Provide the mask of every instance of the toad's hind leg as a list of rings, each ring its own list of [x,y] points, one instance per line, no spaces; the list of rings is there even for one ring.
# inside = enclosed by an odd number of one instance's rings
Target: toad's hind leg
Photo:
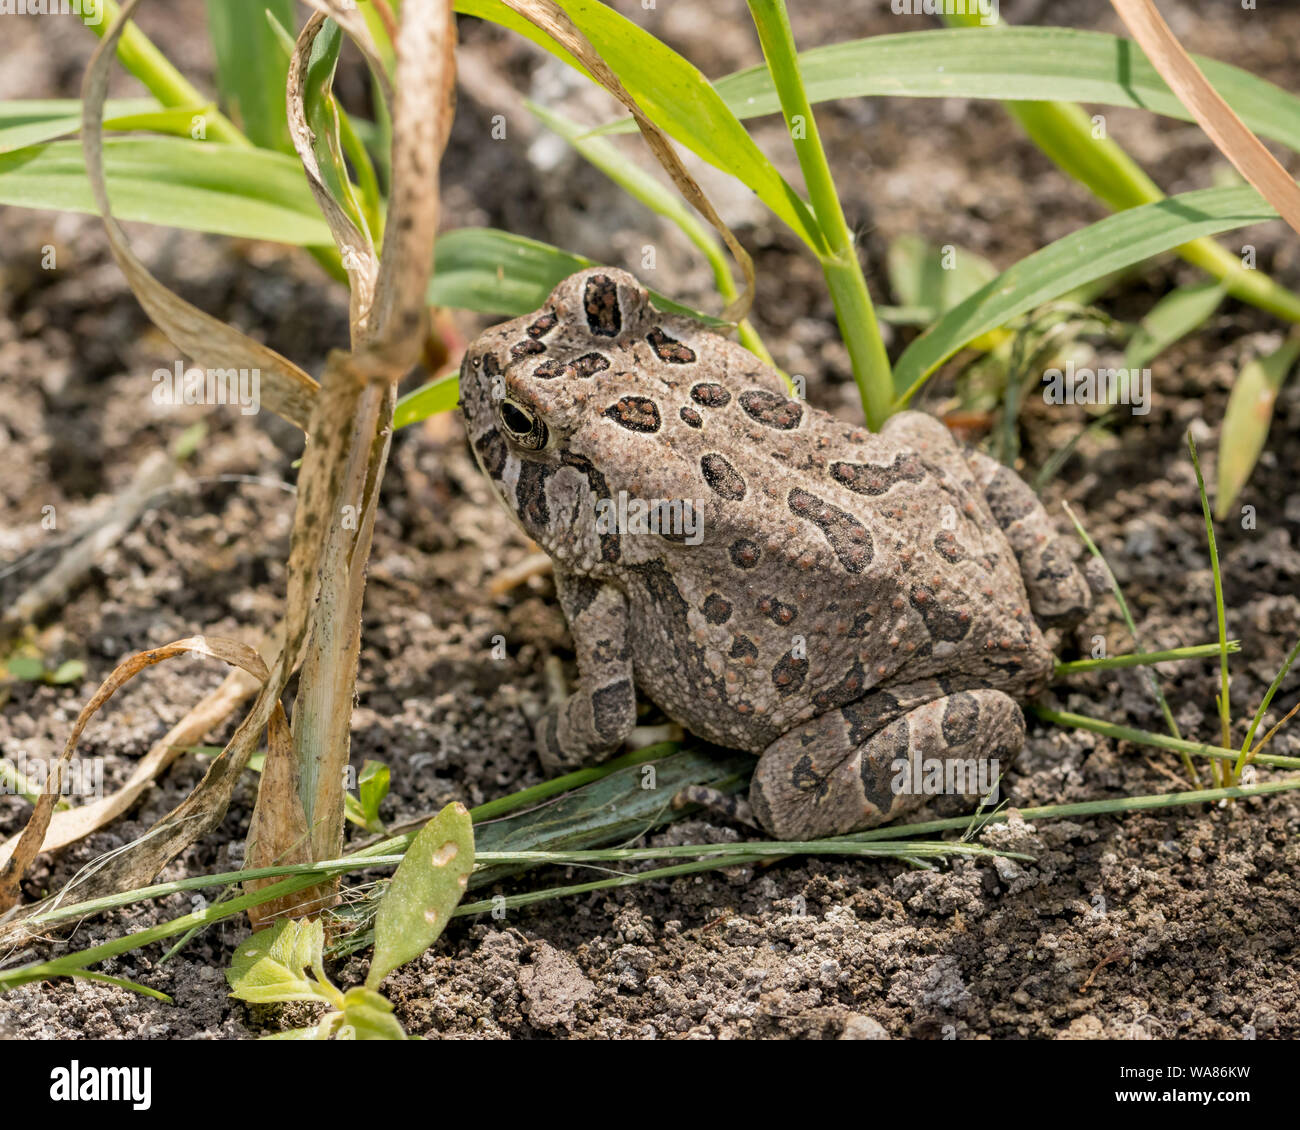
[[[1074,565],[1070,544],[1060,537],[1035,493],[1015,472],[980,452],[968,451],[967,456],[979,485],[995,518],[1016,555],[1034,616],[1044,624],[1073,624],[1082,619],[1091,605],[1091,590],[1082,572]]]
[[[1019,704],[999,690],[980,689],[948,695],[912,709],[864,739],[855,740],[853,718],[842,709],[829,712],[775,741],[761,756],[750,788],[750,803],[757,820],[777,838],[804,840],[865,829],[897,819],[938,793],[950,793],[978,800],[990,792],[1023,745],[1025,726]]]

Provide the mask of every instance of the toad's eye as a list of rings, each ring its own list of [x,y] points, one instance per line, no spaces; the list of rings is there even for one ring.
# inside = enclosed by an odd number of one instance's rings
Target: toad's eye
[[[511,399],[503,399],[499,404],[498,413],[502,426],[513,441],[523,448],[530,450],[539,450],[545,447],[548,439],[548,430],[546,424],[529,408]]]

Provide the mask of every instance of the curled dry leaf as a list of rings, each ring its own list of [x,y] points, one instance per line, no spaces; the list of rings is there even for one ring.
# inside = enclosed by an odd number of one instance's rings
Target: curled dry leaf
[[[307,72],[312,49],[327,17],[317,10],[307,21],[297,39],[288,69],[286,108],[290,135],[301,161],[314,197],[331,231],[348,275],[350,286],[350,322],[355,343],[358,330],[366,321],[372,304],[378,263],[370,236],[359,229],[325,183],[315,152],[313,131],[308,123],[305,106]]]
[[[554,0],[502,0],[508,7],[543,31],[563,47],[583,65],[604,89],[619,101],[632,115],[648,146],[683,196],[719,234],[741,268],[745,282],[744,290],[727,308],[722,317],[729,321],[738,323],[748,315],[754,298],[755,275],[752,259],[720,217],[698,184],[685,168],[667,136],[644,112],[610,67],[568,15]]]
[[[88,722],[122,685],[150,666],[177,656],[198,654],[219,659],[246,672],[262,683],[269,677],[266,665],[255,649],[239,642],[217,637],[194,636],[137,654],[117,666],[79,714],[60,757],[47,781],[45,790],[38,799],[26,828],[16,839],[6,842],[0,850],[3,865],[0,869],[0,914],[19,901],[19,884],[33,861],[42,849],[60,791],[63,773]],[[282,708],[277,701],[274,709],[280,722],[287,726]]]
[[[101,214],[113,254],[141,305],[170,340],[201,367],[218,369],[243,368],[260,370],[262,404],[299,427],[306,428],[316,384],[309,375],[289,360],[180,298],[157,280],[131,250],[123,232],[112,216],[104,177],[102,147],[102,115],[110,67],[117,44],[139,0],[129,0],[96,48],[82,85],[82,143],[87,174],[97,206]]]

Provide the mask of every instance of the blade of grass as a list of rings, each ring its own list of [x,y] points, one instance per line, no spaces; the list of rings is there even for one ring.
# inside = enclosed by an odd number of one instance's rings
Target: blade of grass
[[[1111,657],[1056,663],[1053,678],[1060,679],[1075,674],[1096,670],[1116,669],[1137,666],[1149,666],[1157,663],[1215,656],[1220,653],[1220,645],[1216,643],[1183,647],[1154,653],[1136,653]],[[1240,640],[1229,640],[1228,649],[1232,654],[1241,650]]]
[[[294,0],[206,0],[208,28],[217,67],[217,86],[223,102],[248,139],[256,146],[288,153],[293,152],[284,112],[287,62],[267,21],[268,16],[286,27],[292,27],[295,19]]]
[[[1187,439],[1203,513],[1214,584],[1216,615],[1220,641],[1220,665],[1221,687],[1218,699],[1223,745],[1226,749],[1231,746],[1231,710],[1229,696],[1230,681],[1227,640],[1226,619],[1221,572],[1211,510],[1206,491],[1194,439],[1189,430]],[[1227,776],[1220,783],[1227,786],[1233,783],[1230,767],[1220,766]]]
[[[844,215],[810,103],[804,89],[797,52],[784,0],[747,0],[804,177],[825,249],[818,255],[836,311],[841,334],[848,352],[868,427],[878,432],[892,411],[891,368],[853,238]]]
[[[895,365],[894,384],[898,407],[904,405],[937,367],[975,338],[1084,284],[1200,237],[1277,218],[1253,189],[1241,187],[1195,191],[1117,213],[1061,239],[1019,261],[953,309],[908,346]]]
[[[1136,647],[1141,651],[1143,645],[1122,589],[1104,556],[1071,508],[1068,503],[1062,503],[1063,507],[1089,551],[1103,565],[1119,609]],[[1147,676],[1152,693],[1160,708],[1172,738],[1177,741],[1181,740],[1181,734],[1164,695],[1157,675],[1153,668],[1147,667]],[[1182,756],[1184,767],[1193,783],[1199,785],[1199,778],[1190,757],[1184,752]]]
[[[1300,652],[1300,640],[1298,640],[1269,687],[1250,725],[1240,753],[1234,765],[1233,772],[1234,777],[1239,777],[1242,770],[1250,761],[1254,760],[1252,746],[1254,736],[1275,694]],[[1271,730],[1264,740],[1271,735]]]
[[[737,299],[738,292],[722,247],[710,228],[698,219],[696,213],[687,206],[676,193],[626,158],[609,142],[587,137],[584,128],[561,115],[530,100],[524,100],[528,109],[542,124],[565,140],[583,157],[647,208],[673,222],[704,256],[710,267],[719,293],[728,305]],[[742,344],[767,364],[774,365],[773,359],[747,317],[736,326]]]

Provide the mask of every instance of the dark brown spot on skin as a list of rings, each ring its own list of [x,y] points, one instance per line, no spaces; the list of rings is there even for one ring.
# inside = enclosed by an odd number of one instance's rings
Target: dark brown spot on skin
[[[964,692],[951,696],[946,700],[942,722],[942,732],[946,742],[953,747],[965,745],[972,741],[977,733],[979,714],[978,701],[974,695]]]
[[[772,681],[778,692],[784,695],[792,693],[801,687],[806,677],[809,665],[806,658],[796,657],[791,651],[784,654],[771,671]]]
[[[694,401],[704,407],[715,408],[723,407],[730,402],[731,396],[730,392],[722,385],[710,382],[703,382],[692,387],[690,394]]]
[[[761,551],[758,545],[751,540],[742,538],[732,543],[729,549],[730,559],[735,566],[742,569],[751,569],[758,565],[761,558]]]
[[[534,529],[545,527],[549,521],[549,508],[545,493],[546,483],[554,472],[554,468],[525,459],[522,463],[515,493],[519,516],[527,528]]]
[[[625,735],[635,721],[635,696],[630,680],[624,679],[593,692],[591,696],[594,728],[599,736],[607,741],[612,741]]]
[[[842,707],[854,701],[862,694],[866,676],[860,662],[855,661],[847,674],[835,687],[819,692],[813,696],[813,702],[820,712]]]
[[[1004,467],[999,469],[992,480],[985,488],[984,493],[992,512],[1000,527],[1004,530],[1036,509],[1037,501],[1030,488],[1009,469]]]
[[[484,472],[493,478],[499,478],[507,459],[507,444],[497,431],[490,431],[481,436],[475,443],[475,448]]]
[[[816,772],[810,756],[804,754],[792,768],[790,779],[792,785],[797,791],[813,794],[814,798],[820,800],[828,793],[828,780]]]
[[[566,582],[564,589],[572,616],[577,617],[582,615],[591,605],[599,594],[602,586],[586,577],[578,576]]]
[[[558,359],[551,359],[538,366],[533,372],[533,376],[545,379],[563,378],[567,379],[592,377],[596,373],[610,368],[610,361],[601,354],[593,352],[564,363]]]
[[[743,410],[754,420],[765,426],[780,430],[791,430],[797,427],[801,421],[803,413],[802,407],[799,403],[766,390],[749,390],[739,395],[739,402]]]
[[[734,501],[738,501],[744,498],[746,493],[746,485],[744,479],[722,455],[717,453],[708,453],[701,457],[701,470],[709,487],[722,498]]]
[[[702,426],[702,418],[698,412],[689,407],[682,407],[680,410],[680,418],[689,426],[697,429]]]
[[[900,481],[919,482],[925,478],[925,471],[920,460],[913,452],[898,453],[891,464],[884,466],[861,463],[835,462],[829,467],[832,478],[856,493],[871,496],[883,494]]]
[[[943,604],[937,598],[933,590],[924,585],[913,586],[909,597],[911,604],[920,614],[931,637],[939,641],[958,642],[970,632],[971,618],[968,611]]]
[[[516,358],[520,358],[545,352],[546,346],[539,341],[529,339],[518,343],[512,346],[511,351],[512,356]]]
[[[617,298],[617,287],[612,279],[604,275],[593,275],[588,278],[584,292],[584,310],[590,331],[597,336],[614,337],[622,330],[622,317]]]
[[[731,616],[733,608],[731,603],[717,593],[710,593],[703,602],[701,610],[707,621],[712,624],[717,625],[725,623]]]
[[[553,312],[546,312],[526,329],[527,335],[535,339],[539,339],[552,330],[558,322],[558,316]]]
[[[888,814],[897,799],[893,784],[896,773],[894,767],[896,761],[908,759],[910,742],[910,726],[906,718],[900,718],[888,726],[873,743],[868,755],[861,758],[860,771],[864,798],[882,814]]]
[[[611,495],[607,481],[604,476],[589,459],[584,456],[566,451],[562,456],[562,462],[583,474],[591,490],[597,499],[610,499]],[[620,534],[614,532],[600,533],[602,560],[606,563],[613,563],[619,561],[621,554]]]
[[[898,699],[887,691],[877,691],[841,708],[841,714],[849,730],[849,740],[854,745],[859,745],[899,715],[903,711]]]
[[[604,415],[628,430],[644,433],[653,433],[659,431],[661,424],[661,418],[656,404],[648,398],[636,396],[625,396],[605,410]]]
[[[742,634],[738,634],[734,637],[729,654],[732,659],[745,659],[758,657],[758,648],[750,638]]]
[[[677,340],[670,337],[660,327],[656,327],[647,334],[646,339],[660,359],[666,362],[674,364],[688,364],[696,361],[696,354],[689,347]]]
[[[780,626],[786,626],[793,622],[798,616],[798,610],[796,606],[784,603],[775,597],[767,596],[759,600],[757,607],[759,612],[769,618],[774,623]]]
[[[874,546],[870,533],[857,519],[806,491],[796,488],[789,491],[788,504],[793,513],[816,524],[823,532],[844,569],[849,573],[856,574],[863,572],[874,556]]]
[[[949,562],[956,563],[963,559],[965,555],[963,550],[953,533],[949,531],[941,531],[935,536],[933,544],[936,550]]]

